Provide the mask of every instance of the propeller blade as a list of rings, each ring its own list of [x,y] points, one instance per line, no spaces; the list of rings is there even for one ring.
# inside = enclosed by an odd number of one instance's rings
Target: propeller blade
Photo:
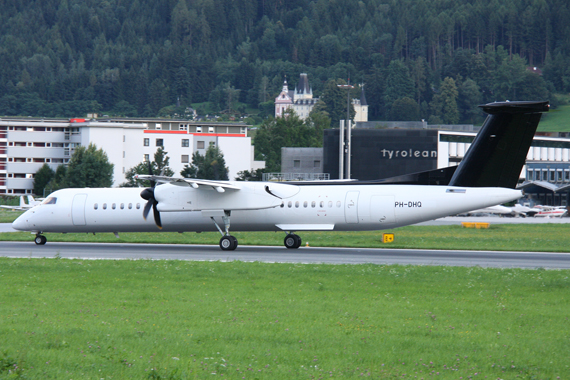
[[[151,206],[152,208],[153,203],[150,199],[145,205],[143,212],[143,218],[146,220],[150,211]]]
[[[153,204],[153,211],[155,223],[159,229],[162,229],[162,227],[160,215],[159,210],[158,212],[156,205],[157,207],[158,202],[155,201]]]

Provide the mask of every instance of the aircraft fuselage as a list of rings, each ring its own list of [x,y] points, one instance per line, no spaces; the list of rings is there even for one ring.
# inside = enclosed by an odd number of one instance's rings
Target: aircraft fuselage
[[[234,206],[231,210],[231,230],[236,231],[293,231],[316,230],[354,231],[377,230],[399,227],[502,203],[518,199],[522,194],[517,190],[501,188],[464,188],[445,186],[387,185],[289,185],[294,190],[281,199],[268,195],[265,189],[266,183],[256,182],[237,182],[241,187],[240,191],[223,194]],[[54,192],[40,205],[26,212],[12,224],[15,229],[36,232],[148,232],[160,230],[151,218],[143,219],[143,209],[147,201],[140,196],[141,188],[87,188],[83,189],[65,189]],[[167,184],[156,186],[158,207],[162,221],[162,231],[216,231],[217,227],[211,218],[221,224],[224,199],[211,190],[213,199],[203,198],[205,190]],[[240,210],[239,204],[248,205]]]

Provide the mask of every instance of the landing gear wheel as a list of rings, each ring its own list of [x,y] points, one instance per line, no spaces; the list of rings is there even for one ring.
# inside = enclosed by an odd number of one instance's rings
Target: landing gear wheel
[[[219,245],[221,249],[225,251],[231,251],[236,249],[238,244],[237,240],[234,236],[228,235],[221,237]]]
[[[45,245],[47,241],[47,238],[45,236],[41,235],[36,235],[35,239],[34,240],[36,245]]]
[[[284,244],[286,248],[291,249],[295,249],[299,248],[302,242],[301,238],[298,235],[294,234],[289,234],[285,237],[284,242]]]

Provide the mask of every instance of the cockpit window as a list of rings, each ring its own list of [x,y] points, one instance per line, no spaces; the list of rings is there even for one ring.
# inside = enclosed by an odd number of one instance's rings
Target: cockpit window
[[[56,204],[57,200],[57,197],[49,197],[47,198],[41,203],[45,205],[50,204]]]

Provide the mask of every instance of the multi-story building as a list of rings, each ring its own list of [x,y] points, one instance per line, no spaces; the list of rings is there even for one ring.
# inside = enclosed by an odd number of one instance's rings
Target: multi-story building
[[[275,100],[275,117],[282,117],[287,109],[292,109],[303,120],[308,117],[312,109],[319,100],[319,98],[314,98],[312,90],[309,84],[307,73],[301,73],[298,83],[294,90],[289,90],[286,78],[282,90]],[[364,122],[368,121],[368,105],[364,93],[364,87],[361,87],[361,99],[352,98],[352,104],[355,110],[354,122]]]
[[[186,165],[191,163],[194,151],[204,154],[210,145],[218,146],[224,155],[229,171],[229,178],[234,179],[239,171],[256,169],[264,167],[264,162],[254,161],[251,139],[247,134],[247,125],[235,123],[197,123],[180,120],[140,119],[72,119],[68,120],[56,119],[47,120],[27,118],[1,118],[0,123],[0,194],[32,194],[33,178],[38,169],[45,163],[56,169],[58,165],[67,164],[77,146],[86,146],[92,143],[106,152],[110,162],[114,164],[114,186],[118,186],[126,180],[124,175],[130,168],[146,160],[152,160],[157,148],[162,145],[170,158],[169,165],[177,175]]]

